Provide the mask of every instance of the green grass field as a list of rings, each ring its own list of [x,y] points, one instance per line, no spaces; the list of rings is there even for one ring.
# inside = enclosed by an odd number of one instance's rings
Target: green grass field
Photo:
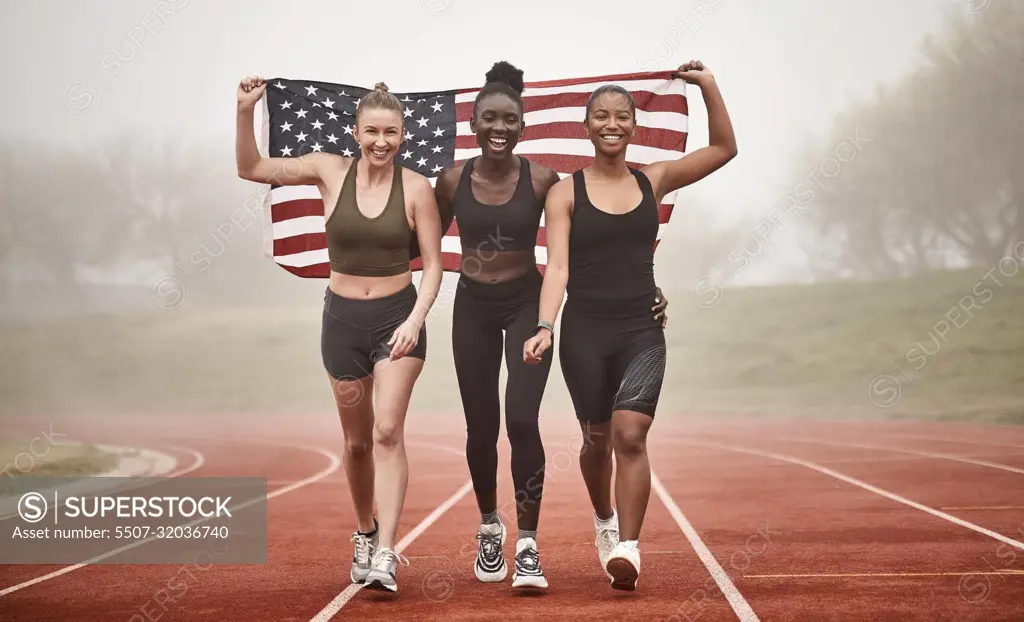
[[[839,282],[820,285],[727,289],[712,308],[699,308],[686,290],[669,291],[669,363],[659,411],[669,416],[692,413],[755,414],[837,417],[915,417],[1024,422],[1024,270],[1012,276],[974,269],[888,282]],[[0,330],[0,413],[20,414],[124,413],[129,414],[215,412],[288,413],[333,412],[334,404],[320,360],[320,298],[314,296],[304,308],[151,312],[143,314],[95,316],[33,324],[5,324]],[[450,348],[451,300],[442,298],[428,322],[428,361],[413,397],[412,409],[422,412],[461,413]],[[572,412],[556,359],[543,406],[545,411]]]
[[[978,269],[936,273],[908,280],[877,282],[840,282],[808,286],[792,286],[726,290],[716,306],[704,309],[690,303],[687,292],[668,293],[670,301],[677,301],[669,332],[673,388],[670,395],[688,408],[709,408],[735,412],[774,412],[829,416],[957,418],[1024,422],[1024,269],[1005,264],[1007,275]]]

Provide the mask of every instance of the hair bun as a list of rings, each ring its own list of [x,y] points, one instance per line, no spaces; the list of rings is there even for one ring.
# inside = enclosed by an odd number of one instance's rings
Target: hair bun
[[[384,82],[378,82],[377,84],[376,82],[374,89],[376,90],[380,90],[386,92],[390,91],[389,90],[387,86]]]
[[[505,61],[500,61],[495,63],[485,76],[487,82],[499,82],[507,84],[521,95],[524,89],[523,71]]]

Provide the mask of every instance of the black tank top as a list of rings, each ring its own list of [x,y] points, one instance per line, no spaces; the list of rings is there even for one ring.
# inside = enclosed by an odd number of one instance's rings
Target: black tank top
[[[574,172],[574,206],[572,214],[569,247],[569,275],[567,285],[568,300],[579,310],[587,314],[604,317],[636,317],[642,315],[653,319],[655,286],[653,256],[659,225],[658,206],[649,180],[641,171],[630,168],[642,192],[642,198],[638,206],[625,214],[613,214],[597,209],[589,199],[582,170]]]
[[[544,206],[543,201],[537,198],[532,185],[529,160],[519,157],[521,168],[517,185],[511,198],[506,203],[498,205],[485,204],[478,201],[473,194],[471,174],[476,157],[466,162],[453,201],[454,214],[457,224],[462,245],[480,251],[492,252],[533,250],[536,246],[539,223]]]

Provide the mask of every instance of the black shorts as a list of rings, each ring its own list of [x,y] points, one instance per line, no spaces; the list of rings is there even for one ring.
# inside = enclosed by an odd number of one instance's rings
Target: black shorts
[[[389,356],[390,348],[387,344],[396,329],[410,316],[417,299],[416,287],[410,283],[406,288],[389,296],[373,299],[352,299],[337,295],[328,288],[325,293],[322,321],[321,347],[323,363],[329,374],[336,380],[354,380],[371,375],[375,364]],[[406,355],[425,360],[427,345],[425,326],[420,329],[417,345]]]
[[[585,304],[574,305],[566,302],[560,327],[559,356],[563,376],[579,420],[595,424],[609,422],[615,410],[630,410],[654,416],[660,396],[666,364],[666,344],[663,329],[658,320],[653,319],[653,311],[643,310],[630,317],[602,317],[589,312]]]

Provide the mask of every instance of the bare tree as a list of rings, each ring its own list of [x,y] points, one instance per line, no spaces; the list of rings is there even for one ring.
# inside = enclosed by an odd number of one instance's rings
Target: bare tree
[[[834,145],[857,126],[877,140],[822,190],[807,220],[810,232],[831,244],[806,243],[820,270],[837,276],[892,277],[963,262],[992,265],[1024,237],[1024,126],[1018,120],[1024,95],[1024,4],[994,3],[980,16],[951,13],[942,33],[921,43],[922,66],[893,86],[877,88],[874,100],[851,107],[835,124],[825,145]],[[819,153],[828,147],[812,143],[807,154]]]

